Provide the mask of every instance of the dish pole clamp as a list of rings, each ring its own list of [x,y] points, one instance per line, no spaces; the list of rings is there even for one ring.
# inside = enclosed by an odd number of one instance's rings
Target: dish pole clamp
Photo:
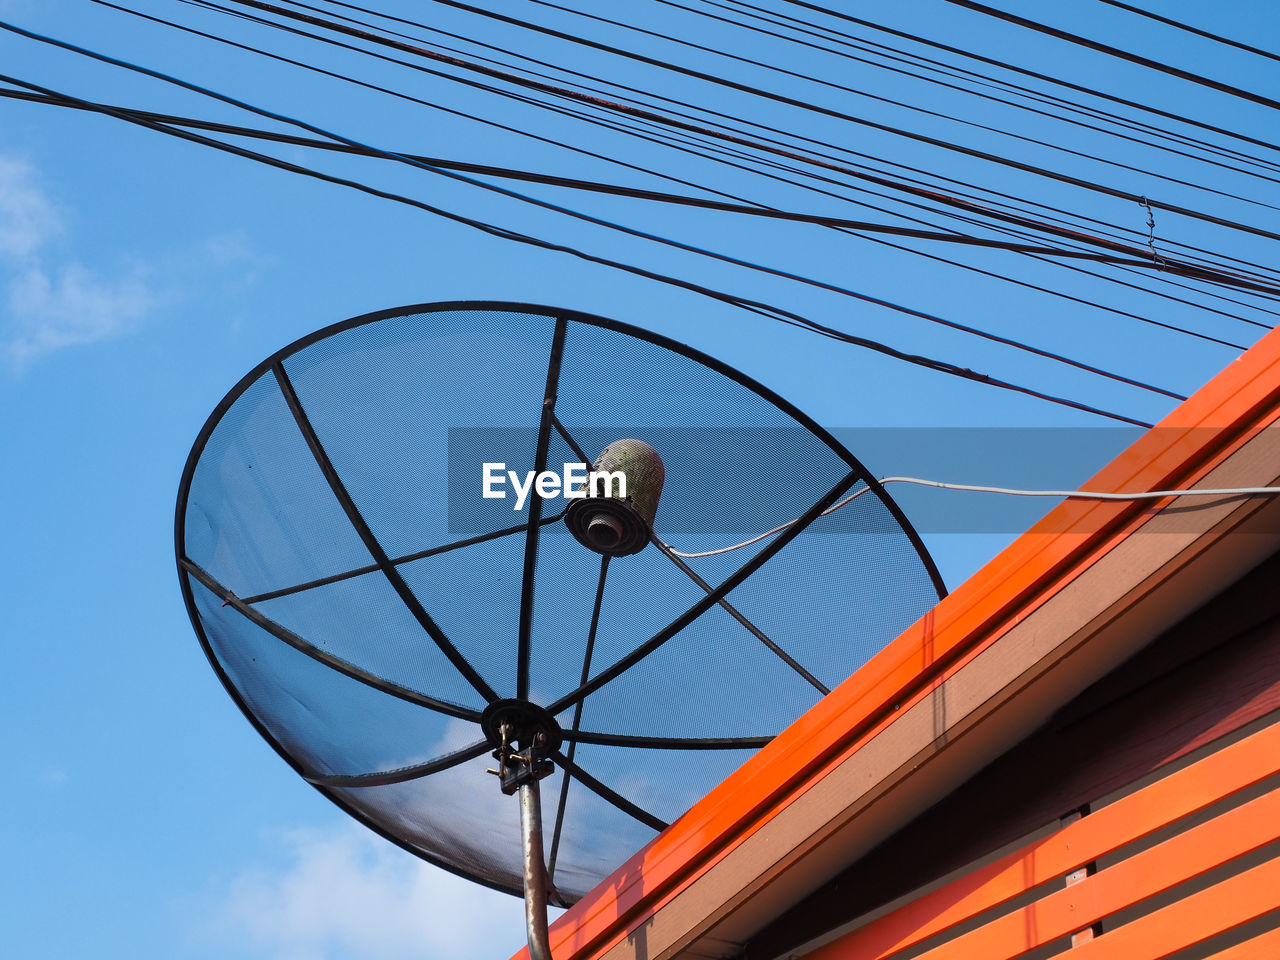
[[[562,739],[560,728],[554,719],[540,707],[525,701],[507,699],[494,701],[484,711],[481,722],[488,739],[495,747],[492,755],[500,766],[487,772],[498,776],[502,793],[513,796],[521,786],[537,782],[554,772],[554,765],[550,757],[559,747]]]

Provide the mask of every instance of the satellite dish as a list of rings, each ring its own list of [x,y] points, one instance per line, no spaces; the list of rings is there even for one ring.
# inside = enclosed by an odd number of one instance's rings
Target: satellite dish
[[[942,584],[916,533],[870,473],[826,431],[760,384],[687,346],[625,324],[548,306],[485,302],[419,305],[358,317],[303,338],[261,363],[225,397],[202,429],[185,466],[176,509],[176,548],[182,589],[194,628],[217,675],[255,728],[295,770],[348,813],[410,852],[487,886],[527,897],[531,935],[545,949],[545,901],[569,906],[938,600]],[[867,492],[834,513],[823,512],[858,491]],[[521,819],[503,793],[520,794]]]

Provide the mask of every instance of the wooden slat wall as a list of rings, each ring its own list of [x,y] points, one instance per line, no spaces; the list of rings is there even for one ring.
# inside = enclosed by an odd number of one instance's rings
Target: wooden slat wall
[[[1169,906],[1136,920],[1069,952],[1070,960],[1162,960],[1182,950],[1275,910],[1277,893],[1280,888],[1280,858],[1272,860],[1232,877]],[[1246,953],[1250,960],[1271,960],[1276,954]]]
[[[1280,927],[1214,954],[1210,960],[1269,960],[1280,956]]]
[[[1217,740],[1238,737],[1240,728],[1264,723],[1280,706],[1280,554],[1263,564],[1063,708],[1052,721],[818,891],[780,916],[746,945],[746,960],[764,960],[798,954],[806,943],[989,854],[1056,821],[1061,816],[1168,766],[1180,766],[1187,755],[1212,749]]]
[[[1011,960],[1082,930],[1280,840],[1280,787],[1248,800],[1238,795],[1280,771],[1280,722],[1252,734],[1065,827],[849,933],[806,956],[806,960],[891,960],[906,953],[921,960]],[[1280,906],[1280,861],[1277,857],[1090,939],[1063,953],[1073,960],[1157,960],[1274,911]],[[911,949],[1038,888],[1042,888],[1035,902],[1010,910],[921,954]],[[1182,831],[1125,858],[1125,846],[1190,819]],[[1094,874],[1071,876],[1082,868],[1119,850],[1121,859]],[[1228,808],[1206,820],[1192,817],[1217,802]],[[1268,953],[1228,952],[1223,957],[1268,957]]]

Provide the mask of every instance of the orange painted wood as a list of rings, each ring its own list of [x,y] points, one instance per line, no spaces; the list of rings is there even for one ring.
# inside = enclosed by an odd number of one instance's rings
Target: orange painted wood
[[[585,960],[606,950],[636,927],[890,721],[895,704],[905,706],[940,677],[996,639],[1150,518],[1157,505],[1066,501],[848,679],[592,891],[553,925],[550,938],[557,960]],[[1089,489],[1118,490],[1170,489],[1193,483],[1277,416],[1280,399],[1280,332],[1278,328],[1265,336],[1086,484]]]
[[[1280,708],[1280,560],[1277,554],[1062,708],[1042,728],[798,904],[779,914],[749,939],[748,956],[780,957],[826,933],[853,928],[851,921],[891,901],[905,903],[912,892],[944,875],[957,876],[978,860],[1052,822],[1063,813],[1147,776],[1189,748],[1226,734]]]
[[[1276,909],[1276,891],[1280,889],[1280,859],[1273,859],[1157,911],[1105,933],[1090,943],[1063,955],[1070,960],[1162,960],[1182,950],[1265,915]],[[1215,956],[1215,960],[1271,960],[1280,955],[1275,949],[1280,938],[1274,931]],[[1253,950],[1259,944],[1272,949]]]
[[[1262,796],[1093,875],[1072,887],[1060,889],[1021,909],[1016,910],[920,955],[918,960],[1011,960],[1030,950],[1077,931],[1109,915],[1132,906],[1280,838],[1280,789]],[[1272,887],[1263,898],[1275,909],[1277,887]],[[861,954],[843,953],[843,958],[862,960]],[[1080,960],[1074,952],[1071,960]]]
[[[1208,960],[1273,960],[1280,957],[1280,927],[1262,934],[1247,941],[1212,955]]]
[[[1280,723],[1257,732],[1067,826],[835,940],[807,956],[807,960],[878,960],[928,939],[1057,877],[1062,877],[1136,839],[1149,834],[1280,771]],[[1072,934],[1094,921],[1077,917]],[[1098,874],[1078,880],[1080,886],[1092,882]]]
[[[1072,935],[1071,940],[1071,945],[1073,948],[1081,946],[1086,943],[1091,942],[1096,936],[1094,927],[1090,926]]]

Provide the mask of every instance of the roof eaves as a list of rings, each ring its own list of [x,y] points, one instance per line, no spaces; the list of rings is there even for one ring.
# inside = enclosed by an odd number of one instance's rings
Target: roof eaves
[[[702,874],[827,775],[888,723],[905,705],[974,658],[1155,517],[1169,503],[1068,501],[1057,507],[718,786],[558,920],[551,930],[553,953],[560,960],[597,958],[634,932]],[[1100,471],[1085,487],[1108,491],[1182,488],[1196,483],[1280,416],[1280,331],[1272,331]]]

